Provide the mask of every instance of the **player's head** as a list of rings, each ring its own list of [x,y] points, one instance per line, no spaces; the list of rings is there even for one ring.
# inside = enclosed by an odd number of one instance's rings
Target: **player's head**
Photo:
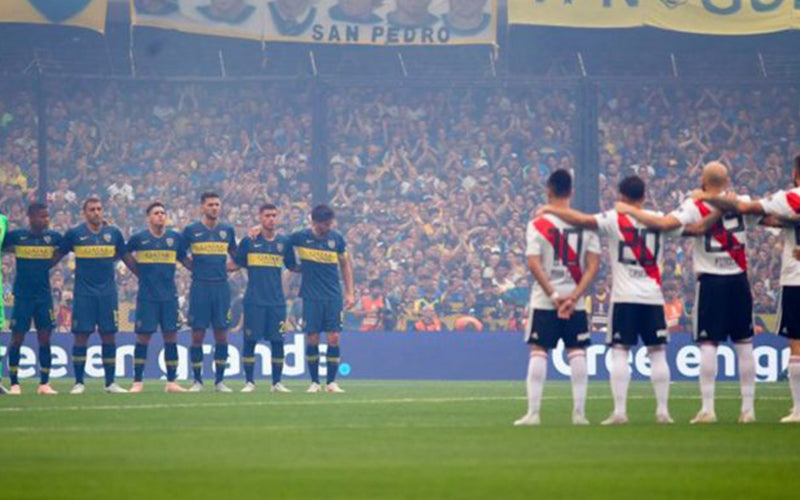
[[[703,169],[701,179],[702,187],[705,191],[709,189],[716,191],[724,190],[729,184],[728,170],[721,162],[713,161],[706,164]]]
[[[633,175],[623,179],[620,183],[618,189],[622,201],[627,203],[636,204],[643,202],[645,197],[645,183],[639,176]]]
[[[793,166],[793,179],[796,186],[800,186],[800,154],[794,157]]]
[[[210,220],[218,220],[221,209],[221,203],[219,195],[213,192],[203,192],[200,198],[202,214],[206,218]]]
[[[548,178],[546,182],[549,197],[557,199],[571,198],[572,193],[572,178],[569,172],[564,169],[556,169]]]
[[[149,225],[153,228],[159,230],[163,229],[166,224],[166,210],[164,206],[161,202],[156,201],[147,206],[146,213]]]
[[[49,228],[49,211],[47,205],[39,202],[34,202],[29,205],[27,209],[27,215],[29,220],[29,224],[32,230],[39,231]]]
[[[329,205],[321,204],[313,208],[311,215],[312,225],[316,234],[322,236],[328,233],[332,228],[335,216],[333,209]]]
[[[274,231],[275,227],[276,227],[279,213],[277,206],[271,203],[263,203],[259,210],[259,216],[261,228],[269,232]]]
[[[102,224],[103,218],[103,207],[102,202],[98,196],[90,196],[84,201],[82,209],[85,220],[90,224],[94,226],[98,226]]]

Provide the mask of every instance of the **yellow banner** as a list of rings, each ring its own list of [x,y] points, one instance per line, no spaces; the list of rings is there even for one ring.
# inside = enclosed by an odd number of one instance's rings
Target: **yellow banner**
[[[280,268],[283,264],[283,256],[278,254],[258,253],[249,253],[247,256],[247,262],[249,267],[275,267]]]
[[[52,246],[23,246],[17,245],[14,248],[15,257],[23,259],[40,260],[48,260],[53,258],[55,248]]]
[[[518,24],[596,28],[618,28],[647,26],[670,30],[702,34],[741,35],[776,32],[800,27],[800,3],[796,0],[509,0],[509,23]]]
[[[497,14],[497,0],[215,0],[131,0],[131,20],[134,25],[170,29],[193,33],[267,41],[369,45],[433,45],[494,44],[496,40]]]
[[[228,255],[228,242],[198,242],[191,244],[191,253],[195,255]]]
[[[135,252],[136,262],[144,264],[176,264],[176,251],[172,250],[140,250]]]
[[[112,245],[89,245],[85,246],[74,246],[74,253],[76,258],[86,259],[99,258],[113,258],[116,254],[116,247]]]
[[[327,264],[336,264],[339,260],[339,256],[335,251],[331,251],[299,247],[299,252],[301,260]]]
[[[0,22],[30,23],[39,24],[54,24],[87,28],[103,33],[105,28],[108,0],[1,0],[0,5]]]

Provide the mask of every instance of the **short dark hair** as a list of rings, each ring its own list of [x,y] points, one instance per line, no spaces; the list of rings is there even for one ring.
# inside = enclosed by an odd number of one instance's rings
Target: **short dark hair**
[[[259,209],[259,213],[261,213],[265,211],[266,210],[277,210],[277,206],[272,203],[267,203],[262,204]]]
[[[159,201],[155,201],[148,205],[146,209],[146,214],[149,215],[151,211],[155,208],[160,207],[166,210],[165,206],[160,202]]]
[[[214,198],[219,199],[220,197],[217,193],[208,191],[210,192],[203,192],[200,197],[200,200],[201,204],[206,202],[208,199],[212,199]]]
[[[27,212],[27,217],[31,217],[43,210],[47,210],[49,208],[46,204],[39,202],[34,202],[28,205]]]
[[[86,198],[82,206],[82,210],[85,211],[87,207],[90,203],[100,203],[102,206],[102,200],[97,196],[93,195]]]
[[[327,222],[334,219],[335,215],[334,210],[329,206],[325,204],[321,204],[314,207],[311,214],[312,221],[317,222]]]
[[[620,193],[631,201],[640,201],[644,199],[645,195],[645,183],[638,175],[631,175],[631,176],[624,178],[620,183],[618,188]]]
[[[547,187],[551,191],[553,195],[559,198],[565,198],[570,196],[572,192],[572,175],[565,169],[557,169],[549,176],[546,182]]]

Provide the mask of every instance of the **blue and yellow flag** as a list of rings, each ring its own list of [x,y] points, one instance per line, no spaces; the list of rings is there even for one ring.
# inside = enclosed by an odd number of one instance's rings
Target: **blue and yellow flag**
[[[1,0],[0,5],[0,22],[17,23],[52,24],[87,28],[104,33],[107,12],[108,0]]]

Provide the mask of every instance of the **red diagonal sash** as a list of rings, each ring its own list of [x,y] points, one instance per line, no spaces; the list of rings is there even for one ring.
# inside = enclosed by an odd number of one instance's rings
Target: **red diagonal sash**
[[[557,238],[555,233],[560,232],[556,226],[544,217],[540,217],[533,222],[534,226],[539,232],[551,245],[559,259],[562,254],[562,248],[559,248],[559,245],[563,245],[567,252],[568,262],[579,262],[579,257],[572,247],[571,248],[565,238]],[[576,284],[580,283],[582,276],[582,271],[579,265],[564,263]]]
[[[621,230],[620,232],[627,245],[632,251],[637,261],[649,277],[655,281],[660,286],[662,282],[659,268],[656,264],[646,266],[645,262],[657,262],[649,249],[639,241],[638,232],[626,214],[618,214],[618,224]]]
[[[796,193],[792,192],[788,192],[786,196],[787,196],[787,201],[789,205],[795,213],[800,213],[800,196]]]
[[[725,230],[724,224],[722,218],[718,223],[720,229],[716,230],[712,227],[711,234],[720,244],[724,248],[728,248],[727,252],[743,271],[747,271],[747,262],[745,248],[731,232]],[[703,201],[697,200],[695,203],[703,218],[711,214],[711,210],[707,207]]]

